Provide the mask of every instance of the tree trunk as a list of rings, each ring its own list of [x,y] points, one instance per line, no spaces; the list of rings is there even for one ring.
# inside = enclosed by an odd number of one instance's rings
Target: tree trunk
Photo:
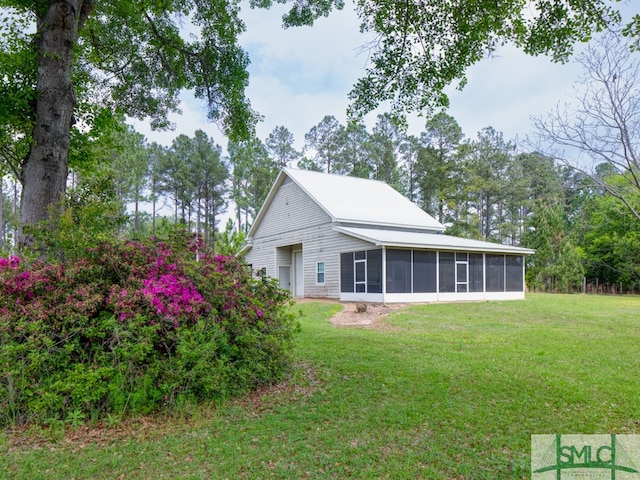
[[[199,196],[196,202],[196,234],[199,235],[201,234],[201,226],[202,228],[201,221],[201,200],[200,196]],[[190,221],[191,223],[191,218]]]
[[[484,239],[489,239],[491,231],[491,198],[488,194],[485,197],[485,221],[484,226],[485,230],[483,235]]]
[[[71,79],[72,53],[77,40],[79,24],[90,12],[94,3],[75,0],[50,2],[47,14],[37,20],[39,58],[38,56],[36,119],[33,131],[33,139],[28,157],[21,171],[22,189],[20,216],[20,227],[36,224],[48,218],[50,208],[55,207],[63,198],[65,193],[68,169],[68,156],[75,98],[74,89]],[[20,247],[30,243],[31,239],[20,233]]]
[[[134,222],[134,232],[137,233],[139,232],[139,203],[137,193],[136,195],[135,203]]]
[[[216,232],[216,226],[215,228],[216,221],[216,215],[215,200],[214,203],[214,207],[212,208],[211,217],[211,228],[210,232],[209,245],[211,249],[215,252]]]
[[[238,231],[241,231],[242,223],[241,209],[237,198],[235,199],[236,207],[236,213],[237,225]]]
[[[3,210],[4,210],[4,178],[0,176],[0,250],[3,250],[5,246],[5,234]]]
[[[152,202],[152,232],[154,236],[156,232],[156,203],[155,196]]]

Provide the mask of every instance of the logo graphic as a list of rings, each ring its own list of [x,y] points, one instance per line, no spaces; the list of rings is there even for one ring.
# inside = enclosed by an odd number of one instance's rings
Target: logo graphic
[[[531,435],[531,480],[640,480],[640,435]]]

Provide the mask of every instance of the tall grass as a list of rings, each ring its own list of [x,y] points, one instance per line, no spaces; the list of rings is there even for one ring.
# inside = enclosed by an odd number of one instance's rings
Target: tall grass
[[[324,303],[300,303],[302,331],[296,349],[298,368],[292,381],[217,408],[194,410],[190,418],[157,420],[125,435],[76,435],[71,432],[55,443],[15,443],[16,436],[6,432],[0,439],[0,478],[146,478],[268,478],[516,479],[529,478],[530,435],[540,433],[640,433],[640,298],[550,295],[529,295],[526,301],[413,306],[384,318],[378,328],[341,328],[332,326],[327,318],[341,306]]]

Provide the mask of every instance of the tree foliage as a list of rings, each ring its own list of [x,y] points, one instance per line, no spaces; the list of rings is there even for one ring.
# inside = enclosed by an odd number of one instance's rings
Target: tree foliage
[[[281,168],[291,166],[292,162],[294,162],[302,155],[294,147],[294,138],[292,133],[284,126],[276,126],[267,138],[265,143],[267,150],[271,157],[277,164]]]
[[[228,146],[229,160],[232,170],[231,178],[232,182],[232,196],[236,205],[236,220],[238,228],[248,232],[253,220],[259,211],[278,173],[278,166],[269,156],[264,144],[258,139],[251,139],[247,141],[229,142]]]
[[[325,116],[316,126],[312,127],[305,137],[306,149],[310,150],[314,153],[312,159],[316,169],[328,173],[335,173],[338,166],[336,164],[343,146],[344,134],[345,127],[333,116]]]
[[[463,139],[462,131],[455,119],[444,112],[440,112],[432,117],[426,122],[425,129],[420,138],[421,146],[417,154],[416,174],[419,181],[417,182],[420,200],[419,204],[442,223],[445,222],[445,215],[446,203],[454,200],[459,176],[453,174],[459,168],[455,163],[460,161],[460,146]]]
[[[584,244],[586,277],[591,284],[618,285],[622,284],[626,288],[634,288],[640,280],[640,244],[640,222],[619,199],[602,191],[596,184],[593,189],[595,194],[588,197],[583,203],[582,214],[584,218],[578,231],[582,236],[582,244]],[[616,173],[610,173],[606,181],[608,185],[623,184],[627,181],[624,176]],[[627,197],[628,202],[640,206],[640,193],[633,197]]]
[[[0,80],[0,136],[11,140],[12,146],[3,149],[2,158],[12,166],[22,183],[21,221],[22,225],[33,224],[46,219],[51,206],[59,203],[65,193],[70,149],[76,133],[92,128],[94,119],[108,112],[150,119],[152,126],[161,128],[168,127],[167,114],[178,109],[178,94],[185,89],[191,89],[196,97],[207,101],[209,118],[220,123],[229,136],[246,136],[252,128],[254,115],[243,92],[247,84],[247,55],[238,45],[237,40],[244,27],[238,15],[239,9],[234,1],[184,3],[148,1],[139,2],[78,0],[24,1],[2,1],[0,5],[7,13],[0,38],[1,63],[5,73]],[[185,22],[191,27],[188,35],[184,31]]]
[[[58,203],[65,191],[69,154],[78,132],[92,128],[95,118],[114,113],[149,119],[154,128],[168,127],[167,114],[178,109],[180,91],[188,89],[207,102],[209,119],[219,122],[234,141],[250,133],[256,117],[243,93],[248,81],[248,57],[236,41],[244,29],[236,0],[215,2],[139,1],[52,0],[46,1],[7,0],[0,2],[4,17],[0,39],[0,63],[5,74],[0,80],[0,156],[22,182],[21,223],[30,224],[45,219],[50,206]],[[532,55],[547,54],[557,61],[566,61],[575,43],[619,21],[620,16],[613,1],[589,0],[583,2],[535,0],[527,3],[520,0],[445,2],[397,2],[386,0],[359,0],[355,3],[363,31],[371,38],[368,67],[350,94],[352,115],[358,117],[389,101],[393,116],[408,110],[425,111],[448,103],[443,89],[454,82],[464,86],[466,69],[507,42],[514,44]],[[344,6],[343,0],[313,0],[291,3],[291,10],[283,17],[284,26],[311,25],[314,20]],[[315,166],[331,172],[332,157],[317,158]],[[631,36],[637,32],[640,21],[637,15],[624,31]],[[273,0],[252,0],[251,6],[269,7]],[[295,157],[291,151],[277,160],[282,164]],[[383,179],[392,175],[379,167]]]
[[[519,0],[504,0],[489,2],[484,0],[401,2],[386,0],[358,0],[354,3],[361,22],[360,29],[372,39],[368,45],[369,61],[364,76],[358,80],[350,94],[352,115],[360,116],[389,101],[394,112],[421,111],[449,104],[444,89],[455,82],[461,87],[466,83],[465,72],[470,66],[493,53],[502,45],[509,43],[532,55],[549,55],[554,61],[567,61],[576,43],[590,38],[592,34],[618,22],[620,18],[615,1],[589,0],[578,2],[567,0],[535,0],[526,2]],[[283,18],[284,26],[309,25],[318,17],[327,15],[333,8],[343,8],[343,0],[311,0],[303,3],[293,1],[290,11]],[[637,32],[640,19],[636,16],[626,30],[631,34]],[[253,0],[252,4],[264,7],[270,6],[273,0]]]

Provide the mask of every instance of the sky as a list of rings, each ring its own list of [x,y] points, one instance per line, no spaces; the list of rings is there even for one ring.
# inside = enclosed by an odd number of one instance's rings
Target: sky
[[[258,137],[264,141],[274,128],[283,125],[293,133],[296,149],[303,149],[305,134],[326,115],[334,115],[341,123],[346,124],[347,95],[358,78],[363,74],[368,59],[361,49],[367,39],[359,31],[359,20],[348,1],[345,8],[317,21],[313,27],[281,28],[281,17],[285,9],[279,4],[268,10],[252,10],[244,6],[242,17],[248,28],[239,41],[250,57],[250,83],[246,93],[253,106],[265,119],[257,127]],[[570,99],[573,86],[581,74],[580,67],[574,63],[556,64],[546,57],[529,57],[512,47],[502,47],[495,56],[471,67],[467,72],[468,83],[462,91],[449,87],[450,108],[446,112],[457,120],[467,138],[474,138],[481,129],[490,126],[504,135],[505,140],[521,141],[533,131],[531,118],[543,116],[557,105]],[[202,129],[224,148],[227,142],[216,125],[207,122],[205,105],[187,93],[182,95],[182,114],[170,117],[176,130],[168,132],[152,132],[144,122],[134,122],[135,128],[151,140],[167,146],[179,133],[192,136],[196,129]],[[419,135],[426,123],[426,118],[413,115],[409,117],[409,134]],[[380,110],[368,115],[364,120],[370,132]]]

